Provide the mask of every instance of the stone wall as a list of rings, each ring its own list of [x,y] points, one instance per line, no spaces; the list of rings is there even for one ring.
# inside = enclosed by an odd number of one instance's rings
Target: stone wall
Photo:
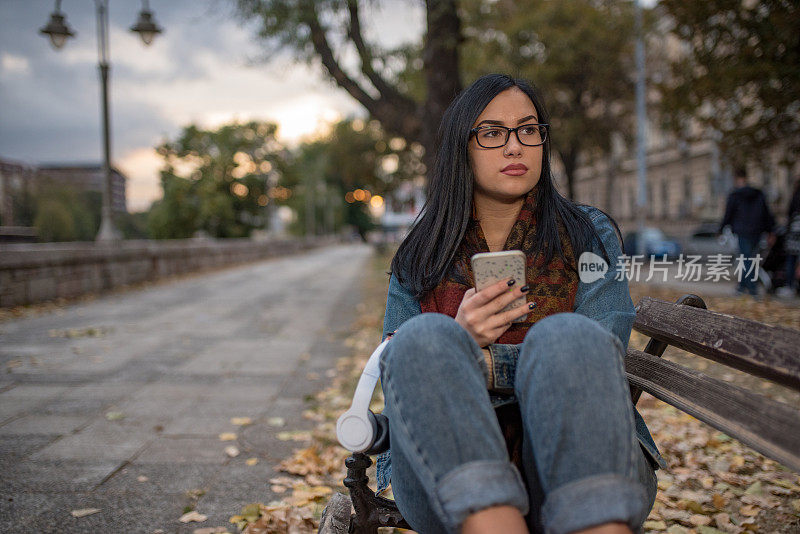
[[[36,303],[61,298],[70,298],[91,293],[99,293],[123,286],[145,281],[151,281],[173,275],[259,260],[271,257],[289,254],[337,242],[339,237],[317,237],[308,239],[279,239],[259,241],[247,239],[197,239],[157,241],[145,240],[124,241],[117,244],[73,243],[15,244],[0,245],[0,308]]]

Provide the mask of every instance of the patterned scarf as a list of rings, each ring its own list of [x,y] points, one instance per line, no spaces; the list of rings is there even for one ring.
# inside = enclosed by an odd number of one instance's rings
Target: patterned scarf
[[[568,269],[557,253],[546,266],[542,255],[537,255],[534,249],[536,230],[535,206],[536,186],[526,196],[518,217],[509,234],[502,250],[522,250],[527,258],[526,273],[526,282],[530,289],[527,296],[527,302],[535,302],[536,306],[528,315],[524,322],[513,323],[495,343],[518,344],[522,342],[530,326],[542,318],[555,313],[572,311],[578,284],[578,276],[575,271]],[[479,222],[473,213],[464,238],[457,251],[448,273],[436,287],[424,295],[420,303],[422,312],[436,312],[455,317],[464,294],[473,284],[473,275],[471,267],[471,256],[480,252],[489,252],[489,248]],[[562,249],[568,262],[575,265],[572,247],[563,224],[559,221],[559,236]]]

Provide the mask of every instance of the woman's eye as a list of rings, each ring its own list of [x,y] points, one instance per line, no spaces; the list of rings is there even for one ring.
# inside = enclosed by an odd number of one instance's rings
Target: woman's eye
[[[521,133],[525,135],[533,135],[537,133],[538,131],[538,127],[534,126],[527,126],[523,128]]]
[[[500,135],[500,130],[498,129],[487,129],[483,131],[483,137],[496,137]]]

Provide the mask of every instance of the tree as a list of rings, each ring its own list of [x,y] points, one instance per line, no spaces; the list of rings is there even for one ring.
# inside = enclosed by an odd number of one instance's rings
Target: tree
[[[573,0],[566,2],[547,0],[500,0],[496,2],[471,0],[463,2],[463,22],[467,39],[463,54],[471,60],[465,63],[467,80],[488,72],[505,71],[530,80],[542,91],[550,114],[552,142],[562,161],[567,181],[568,197],[574,198],[574,175],[582,156],[601,156],[610,152],[612,137],[615,133],[631,139],[633,130],[634,78],[634,17],[631,2],[607,0]]]
[[[260,21],[259,34],[270,50],[287,49],[306,61],[320,61],[332,80],[360,102],[387,132],[421,144],[425,149],[424,163],[431,168],[435,133],[444,110],[461,87],[461,79],[469,80],[488,72],[507,72],[531,79],[544,90],[551,111],[555,144],[565,168],[569,196],[574,197],[574,172],[582,155],[608,152],[613,131],[630,136],[633,99],[633,15],[631,3],[620,0],[579,0],[564,2],[541,0],[460,0],[425,1],[427,24],[423,45],[386,51],[364,41],[361,22],[361,5],[357,0],[327,0],[319,2],[300,0],[237,0],[240,16]],[[346,72],[339,57],[354,49],[361,63],[359,72]]]
[[[46,178],[36,184],[32,198],[35,208],[35,216],[33,223],[37,230],[39,240],[44,242],[57,241],[93,241],[100,225],[101,195],[99,191],[80,191]]]
[[[265,225],[264,208],[270,201],[269,175],[283,165],[283,148],[275,141],[276,125],[269,123],[252,121],[244,124],[236,123],[223,126],[215,130],[204,130],[192,125],[185,128],[177,140],[164,142],[157,150],[166,163],[161,175],[163,198],[153,205],[147,222],[151,236],[157,238],[187,238],[200,231],[215,237],[247,237],[253,229]]]
[[[367,110],[372,118],[378,120],[389,135],[402,137],[407,141],[420,143],[425,149],[424,161],[428,169],[432,167],[436,130],[445,109],[461,89],[459,49],[462,39],[456,0],[430,0],[425,3],[427,27],[421,50],[410,46],[387,51],[365,40],[362,24],[362,2],[355,0],[235,0],[239,14],[245,20],[256,19],[260,24],[258,33],[271,53],[284,49],[309,62],[318,61],[337,85],[345,90]],[[359,59],[358,71],[348,71],[341,58],[347,51],[354,51]]]
[[[797,27],[800,16],[800,3],[788,0],[741,1],[725,0],[707,0],[700,2],[687,2],[679,0],[661,0],[660,5],[671,24],[668,31],[679,40],[669,74],[659,85],[663,100],[662,107],[668,125],[679,134],[686,134],[687,124],[695,123],[703,127],[699,135],[707,136],[710,130],[719,134],[722,151],[739,165],[748,159],[758,159],[777,148],[782,149],[784,163],[794,163],[800,153],[800,32]]]
[[[303,229],[308,233],[318,233],[323,226],[330,231],[336,230],[341,223],[352,224],[363,238],[374,226],[367,209],[371,195],[387,196],[400,181],[424,174],[424,167],[420,160],[422,149],[419,144],[413,143],[409,145],[404,139],[387,135],[377,120],[347,119],[334,124],[327,135],[314,141],[304,143],[292,152],[291,160],[282,176],[281,184],[296,191],[288,204],[299,214],[297,229]],[[367,191],[367,196],[359,200],[352,198],[353,192],[359,189]],[[313,210],[313,216],[309,215],[309,210]]]

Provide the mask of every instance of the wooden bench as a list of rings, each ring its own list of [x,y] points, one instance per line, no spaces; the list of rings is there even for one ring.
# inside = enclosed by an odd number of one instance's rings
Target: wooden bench
[[[750,446],[755,450],[795,471],[800,472],[800,410],[731,384],[661,358],[669,345],[795,390],[800,391],[800,331],[766,324],[726,314],[709,311],[701,298],[695,295],[684,295],[675,304],[644,296],[638,304],[633,329],[651,337],[644,351],[631,348],[627,350],[625,365],[634,405],[644,391]],[[319,532],[324,534],[349,532],[358,534],[377,533],[377,527],[409,528],[393,501],[376,496],[367,486],[366,469],[373,463],[367,455],[355,453],[346,460],[347,478],[343,481],[351,496],[336,494],[323,512]]]

